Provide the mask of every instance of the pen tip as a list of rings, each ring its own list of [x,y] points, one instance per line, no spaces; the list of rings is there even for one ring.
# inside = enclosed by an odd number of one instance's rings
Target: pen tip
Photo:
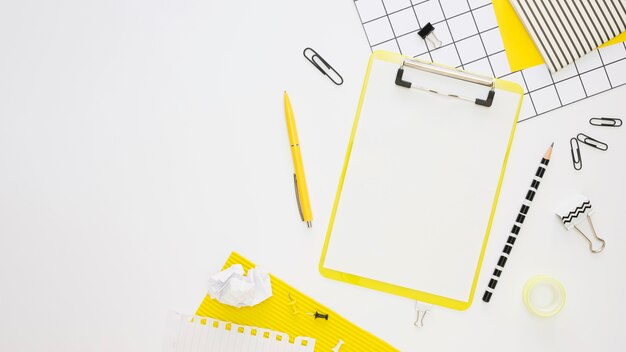
[[[553,147],[554,146],[554,142],[552,142],[550,147]]]
[[[312,228],[312,221],[307,221],[306,223],[308,228]]]

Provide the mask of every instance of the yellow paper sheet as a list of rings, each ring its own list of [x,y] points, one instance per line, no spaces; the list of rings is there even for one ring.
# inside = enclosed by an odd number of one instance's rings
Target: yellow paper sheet
[[[524,69],[544,63],[544,61],[530,36],[527,32],[512,6],[508,0],[492,0],[493,5],[509,64],[512,72]],[[607,46],[621,42],[626,41],[626,31],[602,45],[601,47]]]
[[[338,314],[292,287],[276,277],[270,274],[272,286],[272,297],[253,307],[244,307],[238,308],[222,304],[206,295],[195,315],[209,317],[242,325],[256,326],[286,333],[290,335],[291,339],[297,336],[306,336],[316,339],[315,352],[331,352],[341,339],[343,343],[339,352],[361,352],[365,351],[388,352],[397,352],[398,350],[377,337],[353,324]],[[232,252],[223,268],[227,268],[234,264],[241,264],[246,272],[256,265],[237,253]],[[316,319],[312,316],[316,311],[329,315],[328,320],[322,319]]]

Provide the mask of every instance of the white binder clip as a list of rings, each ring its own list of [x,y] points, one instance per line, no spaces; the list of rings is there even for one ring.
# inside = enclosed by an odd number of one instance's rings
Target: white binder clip
[[[556,213],[560,218],[567,230],[574,228],[586,239],[589,244],[589,248],[592,253],[599,253],[605,248],[605,240],[599,238],[594,227],[591,217],[594,211],[590,201],[587,197],[579,194],[575,194],[564,200],[557,208]],[[600,243],[600,247],[595,250],[591,240],[579,227],[586,219],[588,219],[593,235]]]
[[[427,312],[429,312],[432,307],[432,305],[416,301],[415,307],[416,311],[416,319],[413,325],[420,328],[423,327],[423,321],[425,316]]]

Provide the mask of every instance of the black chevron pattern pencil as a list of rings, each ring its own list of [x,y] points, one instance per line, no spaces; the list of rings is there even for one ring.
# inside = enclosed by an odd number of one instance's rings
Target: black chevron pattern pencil
[[[527,215],[531,205],[550,160],[554,144],[553,142],[544,155],[538,167],[522,205],[517,216],[501,255],[497,263],[482,299],[485,302],[489,302],[508,259],[511,254],[512,249],[519,235],[523,223]]]

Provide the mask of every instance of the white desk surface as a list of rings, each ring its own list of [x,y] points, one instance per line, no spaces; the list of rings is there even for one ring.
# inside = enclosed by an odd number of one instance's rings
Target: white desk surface
[[[434,350],[442,351],[506,349],[510,351],[617,350],[624,349],[626,239],[624,235],[626,128],[612,129],[588,126],[591,116],[614,115],[626,118],[626,86],[519,124],[473,307],[463,312],[436,308],[427,316],[424,329],[414,328],[414,303],[409,300],[325,279],[318,274],[317,266],[364,73],[370,51],[352,1],[90,1],[67,0],[60,2],[32,1],[2,2],[0,11],[0,351],[159,351],[167,310],[193,313],[205,294],[206,280],[235,250],[403,351]],[[554,140],[555,154],[491,303],[479,300],[543,151]],[[552,209],[561,196],[574,192],[586,193],[597,208],[595,225],[608,244],[604,252],[593,256],[577,233],[566,233]],[[287,89],[295,110],[314,213],[314,228],[309,231],[299,219],[293,193],[292,166],[284,118],[282,92]],[[543,320],[528,313],[521,300],[523,283],[534,274],[548,274],[560,280],[567,289],[567,304],[558,316]],[[583,148],[584,169],[576,173],[571,166],[568,140],[581,131],[609,143],[607,153]],[[311,45],[343,74],[345,84],[336,88],[302,57],[302,49]]]

